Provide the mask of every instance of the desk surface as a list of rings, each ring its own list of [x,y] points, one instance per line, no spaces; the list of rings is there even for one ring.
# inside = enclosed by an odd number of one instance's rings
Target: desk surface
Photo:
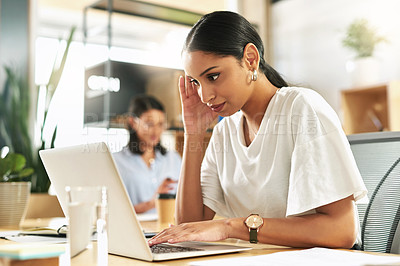
[[[156,262],[157,265],[189,265],[190,262],[196,261],[216,259],[250,256],[269,254],[282,251],[297,250],[293,248],[263,244],[251,244],[246,241],[244,241],[233,239],[224,240],[220,243],[225,243],[249,247],[253,249],[242,252],[224,255],[218,255],[174,260],[162,262]],[[108,258],[109,262],[108,265],[112,266],[116,265],[120,266],[129,265],[154,265],[154,263],[142,261],[115,255],[109,254]],[[29,219],[22,224],[22,228],[25,228],[37,226],[47,226],[51,219]],[[72,265],[77,266],[84,265],[88,265],[87,258],[84,252],[72,259]],[[159,225],[155,222],[142,222],[142,225],[145,231],[152,231],[159,230]],[[0,239],[0,245],[7,244],[19,244],[4,239]],[[64,265],[62,258],[59,265]]]

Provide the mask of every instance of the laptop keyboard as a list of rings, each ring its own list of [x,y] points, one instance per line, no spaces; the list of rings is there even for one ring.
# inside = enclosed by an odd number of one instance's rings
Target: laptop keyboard
[[[161,244],[157,244],[150,247],[151,251],[156,254],[165,253],[187,252],[194,251],[202,251],[203,249],[192,248],[186,247],[177,246],[173,246]]]

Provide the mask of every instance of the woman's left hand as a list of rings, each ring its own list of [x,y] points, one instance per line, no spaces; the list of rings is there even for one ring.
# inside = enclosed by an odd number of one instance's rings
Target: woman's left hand
[[[148,242],[149,246],[157,244],[166,242],[171,243],[175,243],[187,241],[217,241],[227,239],[229,236],[229,227],[225,220],[213,220],[209,221],[205,221],[197,222],[185,223],[178,225],[174,225],[164,230],[152,238]]]

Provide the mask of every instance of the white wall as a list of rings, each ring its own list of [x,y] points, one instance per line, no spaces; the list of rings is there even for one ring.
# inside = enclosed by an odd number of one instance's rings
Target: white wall
[[[268,25],[267,16],[267,1],[263,0],[241,0],[239,4],[240,4],[240,10],[238,10],[240,14],[246,18],[250,23],[257,25],[258,29],[258,32],[264,43],[266,43],[267,34],[268,28],[267,30]]]
[[[322,95],[340,115],[340,90],[351,88],[351,81],[345,69],[346,61],[352,58],[353,53],[340,44],[344,36],[346,28],[355,18],[365,18],[369,20],[370,24],[376,27],[379,33],[387,38],[390,42],[378,45],[375,55],[380,61],[380,83],[395,79],[400,79],[400,0],[285,0],[272,5],[272,28],[274,59],[274,67],[292,84],[310,87],[322,94]]]

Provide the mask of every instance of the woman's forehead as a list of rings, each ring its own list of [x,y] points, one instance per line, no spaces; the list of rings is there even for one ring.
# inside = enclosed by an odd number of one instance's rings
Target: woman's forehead
[[[211,67],[215,67],[215,66],[219,67],[228,65],[233,64],[231,63],[237,59],[232,56],[223,56],[212,53],[205,52],[201,51],[195,51],[193,52],[187,52],[183,53],[183,66],[186,74],[193,77],[197,77],[205,70]]]

